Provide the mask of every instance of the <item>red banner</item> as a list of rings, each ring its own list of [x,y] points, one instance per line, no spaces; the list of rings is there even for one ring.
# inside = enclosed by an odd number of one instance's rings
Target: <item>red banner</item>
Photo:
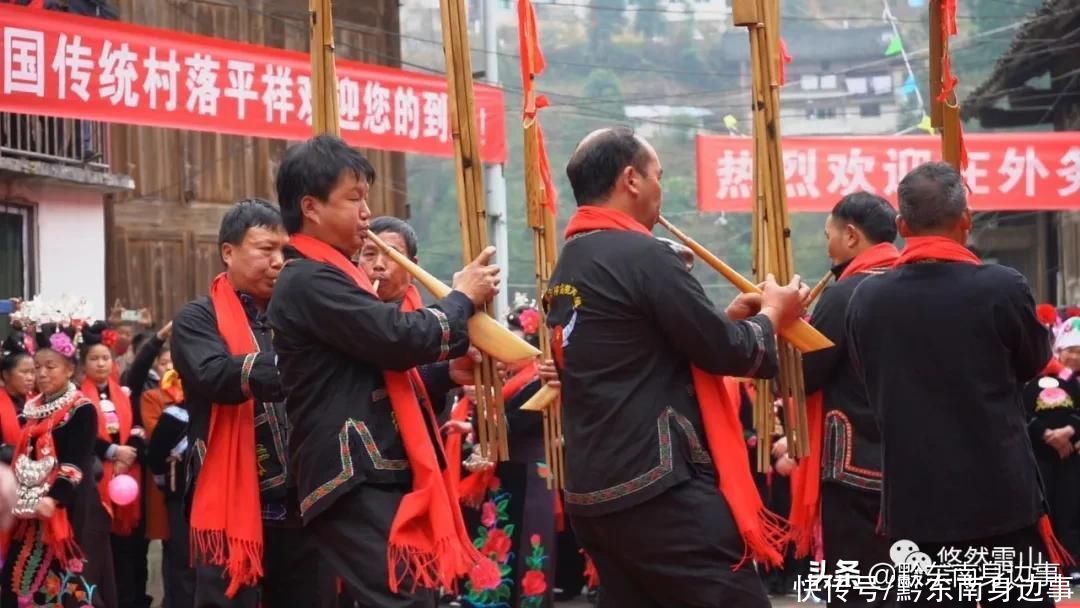
[[[310,61],[306,54],[50,11],[0,4],[0,24],[3,30],[3,81],[0,111],[59,116],[71,118],[301,141],[311,136]],[[351,61],[337,60],[341,134],[353,146],[452,157],[451,135],[449,131],[447,84],[443,78]],[[502,163],[506,158],[503,91],[489,86],[477,86],[475,91],[482,160]]]
[[[843,195],[861,190],[878,194],[895,203],[897,185],[904,175],[922,163],[941,159],[940,138],[931,136],[886,136],[882,137],[790,137],[783,140],[784,169],[789,210],[806,212],[829,212]],[[964,134],[970,163],[964,174],[969,190],[969,205],[976,210],[1080,210],[1080,133],[1048,133]],[[699,136],[697,140],[697,168],[698,210],[706,212],[750,212],[753,176],[751,139],[745,137]]]

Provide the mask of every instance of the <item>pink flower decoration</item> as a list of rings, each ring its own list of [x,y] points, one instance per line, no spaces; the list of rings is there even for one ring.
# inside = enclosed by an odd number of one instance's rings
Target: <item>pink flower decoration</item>
[[[521,324],[523,332],[528,335],[532,335],[538,332],[540,320],[540,315],[538,311],[530,308],[522,311],[518,316],[519,321]]]
[[[541,537],[537,534],[532,534],[530,540],[531,546],[536,547],[540,546],[541,542]]]
[[[482,505],[481,520],[481,524],[486,527],[489,528],[493,527],[497,521],[497,513],[495,504],[491,501],[487,501]]]
[[[1056,404],[1064,402],[1067,398],[1067,394],[1063,389],[1055,387],[1056,388],[1051,388],[1045,389],[1040,393],[1039,398],[1044,402],[1048,404]]]
[[[68,335],[62,332],[58,332],[51,335],[49,339],[51,348],[66,358],[72,357],[75,353],[75,347]]]
[[[469,573],[470,585],[474,591],[486,591],[494,589],[499,586],[502,577],[498,566],[490,559],[484,558],[479,560]]]
[[[67,570],[72,573],[78,574],[82,573],[84,567],[83,560],[79,559],[70,559],[67,565]]]

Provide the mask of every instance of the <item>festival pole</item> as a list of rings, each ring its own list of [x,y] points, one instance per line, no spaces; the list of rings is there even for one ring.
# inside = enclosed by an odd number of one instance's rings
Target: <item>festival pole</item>
[[[955,89],[957,79],[952,71],[949,38],[957,34],[956,13],[956,0],[931,0],[929,4],[930,66],[929,74],[931,98],[931,126],[939,130],[942,141],[942,159],[959,171],[966,165],[966,155],[964,150],[958,103],[956,98]]]

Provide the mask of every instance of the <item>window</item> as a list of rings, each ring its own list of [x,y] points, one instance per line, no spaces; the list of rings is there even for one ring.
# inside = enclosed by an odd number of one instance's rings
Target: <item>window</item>
[[[866,118],[869,117],[877,117],[881,116],[881,106],[877,103],[866,103],[860,104],[859,109],[860,117]]]
[[[32,225],[32,210],[28,207],[0,203],[0,299],[19,298],[29,298],[33,289],[31,268],[32,252],[31,243]],[[0,314],[0,335],[6,335],[9,329],[8,317]]]
[[[835,107],[829,107],[825,108],[817,108],[817,119],[835,119],[837,116],[837,111]]]
[[[817,75],[803,75],[800,80],[800,85],[803,91],[814,91],[819,89],[819,81]]]
[[[837,75],[822,75],[820,81],[820,88],[823,90],[833,90],[837,88]]]
[[[879,95],[891,93],[893,86],[892,77],[888,75],[877,75],[872,77],[871,86],[874,93]]]
[[[868,85],[866,77],[849,77],[845,79],[845,85],[848,92],[852,94],[866,94],[868,91]]]

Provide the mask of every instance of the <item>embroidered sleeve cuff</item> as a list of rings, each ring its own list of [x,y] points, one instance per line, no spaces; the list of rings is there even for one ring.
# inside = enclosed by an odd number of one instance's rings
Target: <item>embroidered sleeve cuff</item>
[[[249,398],[252,397],[250,382],[250,376],[258,353],[250,353],[245,357],[242,365],[240,382],[243,395]]]
[[[439,356],[437,361],[445,361],[449,355],[450,349],[450,339],[451,335],[449,321],[445,313],[437,309],[431,308],[427,308],[438,320],[441,331],[439,350]]]
[[[65,507],[69,506],[74,498],[75,494],[75,489],[82,480],[83,473],[77,466],[67,463],[61,463],[56,478],[53,483],[48,495]]]
[[[744,377],[763,377],[762,372],[765,372],[764,376],[770,376],[775,369],[776,347],[776,340],[772,323],[763,315],[757,315],[741,322],[749,326],[754,343],[754,347],[751,364]]]

